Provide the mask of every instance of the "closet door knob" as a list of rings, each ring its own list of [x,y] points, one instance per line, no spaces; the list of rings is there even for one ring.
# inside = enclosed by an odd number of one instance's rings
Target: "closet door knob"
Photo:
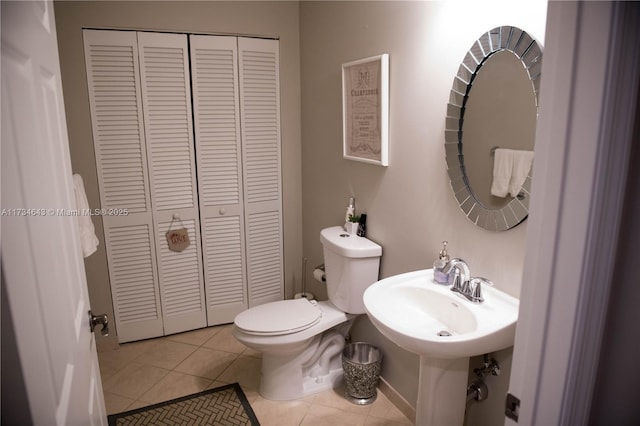
[[[225,215],[226,214],[226,210],[223,208],[219,210],[219,214],[221,215]]]

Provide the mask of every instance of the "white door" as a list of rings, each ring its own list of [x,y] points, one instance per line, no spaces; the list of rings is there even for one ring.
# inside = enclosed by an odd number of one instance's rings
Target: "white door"
[[[144,129],[136,32],[126,31],[105,31],[84,29],[83,35],[88,87],[101,207],[105,209],[126,210],[127,215],[102,216],[116,328],[120,343],[160,336],[164,334],[156,261],[156,254],[146,152],[146,141]]]
[[[279,41],[249,38],[238,38],[239,62],[239,78],[243,160],[244,205],[247,254],[247,272],[249,307],[283,299],[284,293],[281,172],[279,56]]]
[[[638,424],[637,374],[630,359],[637,358],[637,313],[637,290],[637,250],[617,251],[633,240],[633,227],[621,228],[621,219],[625,216],[630,219],[637,202],[632,196],[632,176],[627,170],[634,167],[631,147],[639,142],[634,137],[634,124],[637,130],[638,80],[640,73],[640,10],[634,2],[549,2],[546,37],[545,61],[542,68],[541,113],[536,132],[536,161],[521,294],[520,313],[516,332],[509,391],[515,398],[509,398],[506,425],[529,425]],[[629,328],[607,327],[621,317]],[[602,363],[619,355],[616,363]]]
[[[52,2],[1,2],[2,45],[2,266],[31,413],[34,424],[81,425],[106,424],[106,418],[94,338],[88,322],[89,300],[76,217],[63,215],[74,208],[73,184],[62,94],[58,53]]]
[[[187,36],[183,34],[174,34],[139,32],[137,36],[145,133],[157,258],[164,334],[172,334],[207,326],[200,237],[200,225],[196,183],[189,67],[189,58]],[[169,250],[166,238],[167,231],[186,228],[188,232],[190,245],[180,252]]]
[[[190,40],[198,185],[202,233],[208,326],[232,322],[237,314],[248,308],[246,272],[242,169],[242,157],[238,79],[238,53],[236,37],[222,36],[191,35]]]

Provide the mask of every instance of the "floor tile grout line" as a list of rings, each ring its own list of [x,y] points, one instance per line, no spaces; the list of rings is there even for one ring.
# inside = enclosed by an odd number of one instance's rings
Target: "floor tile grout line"
[[[161,338],[163,341],[195,347],[189,354],[170,369],[155,366],[153,367],[168,371],[165,375],[143,392],[140,396],[144,395],[148,392],[167,376],[169,373],[174,372],[205,380],[208,382],[203,389],[211,388],[214,382],[227,383],[227,380],[220,380],[236,361],[242,357],[261,360],[260,354],[246,354],[246,347],[240,352],[221,349],[212,345],[213,347],[204,346],[223,330],[221,329],[205,339],[199,344],[175,340],[165,337]],[[222,352],[233,355],[233,360],[227,364],[225,368],[219,372],[215,378],[205,377],[176,370],[179,366],[195,353],[200,348]],[[303,401],[305,406],[305,413],[297,424],[302,425],[306,420],[310,420],[309,414],[313,406],[321,408],[333,409],[348,414],[352,414],[360,416],[364,419],[366,424],[369,419],[378,421],[383,420],[400,424],[405,422],[371,415],[371,407],[364,413],[360,413],[328,404],[324,404],[313,397],[310,401]],[[150,349],[146,348],[134,357],[121,364],[117,363],[122,367],[115,368],[110,377],[114,376],[133,363],[154,366],[139,361],[139,358]],[[126,410],[134,409],[130,407],[148,406],[153,403],[148,403],[137,398],[133,398],[111,391],[106,392],[133,401],[127,405]],[[263,398],[259,395],[258,389],[246,388],[257,394],[254,397],[254,401],[258,401]],[[154,343],[151,347],[156,346]],[[402,417],[404,421],[404,414]]]
[[[217,375],[216,380],[224,375],[225,372],[232,366],[234,362],[238,359],[239,355],[236,355],[236,356],[232,362],[231,362]]]
[[[139,395],[135,398],[133,399],[138,399],[146,393],[154,386],[158,383],[172,371],[164,368],[158,367],[153,366],[153,367],[167,371],[167,373],[165,374],[151,385],[150,387],[145,390]],[[129,396],[123,395],[112,390],[109,390],[109,392],[124,397],[132,399]],[[103,391],[104,389],[104,384],[103,386]],[[140,364],[143,365],[145,364]]]

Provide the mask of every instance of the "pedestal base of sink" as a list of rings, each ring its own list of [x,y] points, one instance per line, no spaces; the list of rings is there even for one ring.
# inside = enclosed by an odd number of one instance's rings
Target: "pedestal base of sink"
[[[468,377],[469,358],[447,359],[436,359],[420,356],[420,363],[418,397],[416,407],[416,425],[425,426],[463,426],[466,401],[466,392]]]

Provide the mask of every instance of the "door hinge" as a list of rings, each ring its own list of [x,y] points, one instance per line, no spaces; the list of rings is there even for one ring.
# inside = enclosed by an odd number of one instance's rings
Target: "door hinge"
[[[520,400],[509,392],[506,397],[505,412],[506,417],[510,418],[516,422],[518,422],[519,411],[520,405]]]

